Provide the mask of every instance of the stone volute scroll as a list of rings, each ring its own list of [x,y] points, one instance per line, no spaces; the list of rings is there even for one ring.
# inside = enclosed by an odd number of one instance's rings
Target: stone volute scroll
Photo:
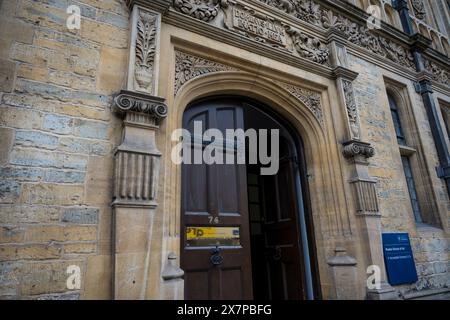
[[[155,211],[158,206],[157,200],[161,153],[157,148],[156,139],[160,125],[168,113],[168,109],[163,98],[157,96],[159,69],[158,63],[160,53],[159,43],[161,23],[161,10],[165,8],[159,0],[151,3],[157,8],[153,11],[151,6],[144,8],[137,5],[132,0],[128,3],[131,11],[130,20],[130,45],[128,71],[128,80],[125,88],[115,96],[113,110],[123,121],[121,144],[116,148],[114,162],[114,183],[112,204],[114,217],[114,277],[113,282],[115,299],[145,299],[148,286],[148,275],[150,271],[149,260],[149,253],[152,236],[153,222]]]

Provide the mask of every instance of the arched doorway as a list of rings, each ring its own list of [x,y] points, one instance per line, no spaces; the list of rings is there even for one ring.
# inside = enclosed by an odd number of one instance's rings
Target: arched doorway
[[[213,97],[189,104],[183,115],[183,128],[192,133],[191,150],[203,150],[208,146],[195,129],[195,122],[202,124],[202,134],[205,130],[216,128],[225,135],[227,129],[279,130],[279,169],[275,175],[261,175],[261,168],[265,166],[259,161],[253,164],[182,164],[181,228],[181,266],[185,272],[185,299],[304,299],[317,297],[319,293],[313,235],[306,178],[306,170],[302,142],[287,122],[266,106],[255,101],[238,97]],[[225,148],[224,153],[236,156],[239,145],[233,142],[233,148]],[[245,148],[250,148],[247,141]]]

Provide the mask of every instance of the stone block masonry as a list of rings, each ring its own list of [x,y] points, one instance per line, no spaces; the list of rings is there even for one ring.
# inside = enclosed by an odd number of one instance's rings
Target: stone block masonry
[[[22,298],[29,299],[78,299],[96,296],[110,299],[110,285],[107,280],[97,285],[86,285],[91,277],[107,279],[111,271],[108,262],[110,251],[102,249],[105,242],[110,242],[110,219],[104,218],[111,214],[109,203],[111,197],[109,190],[96,190],[96,186],[108,184],[111,178],[112,152],[120,138],[119,122],[110,110],[113,95],[122,89],[128,49],[128,11],[123,0],[100,1],[84,0],[73,1],[61,0],[40,0],[0,1],[0,239],[0,299]],[[66,10],[70,4],[81,7],[81,30],[69,30],[66,26],[67,15]],[[67,269],[71,265],[79,265],[81,273],[81,288],[70,289],[66,287]],[[95,272],[87,270],[88,261],[95,264]],[[98,164],[102,164],[105,170],[99,170]]]

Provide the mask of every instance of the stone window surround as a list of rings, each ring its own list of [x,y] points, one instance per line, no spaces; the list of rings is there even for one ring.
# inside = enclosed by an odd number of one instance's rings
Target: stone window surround
[[[438,208],[436,196],[433,191],[431,175],[435,175],[435,172],[430,172],[428,163],[429,161],[424,157],[423,144],[418,124],[414,112],[408,91],[405,85],[384,76],[386,91],[386,102],[388,93],[395,101],[398,108],[398,112],[406,142],[406,146],[398,145],[400,155],[409,157],[418,195],[418,198],[422,216],[425,223],[433,227],[442,228],[442,218]],[[408,202],[408,208],[412,219],[414,219],[410,202]],[[395,129],[391,134],[395,138]],[[405,189],[405,193],[409,196],[409,192]],[[406,189],[406,179],[405,181],[405,187]],[[392,128],[394,127],[392,122]]]

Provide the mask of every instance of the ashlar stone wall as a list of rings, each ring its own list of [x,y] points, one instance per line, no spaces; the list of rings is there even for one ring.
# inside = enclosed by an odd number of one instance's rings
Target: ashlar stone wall
[[[0,298],[54,299],[111,298],[111,245],[112,153],[120,138],[120,122],[111,112],[112,96],[121,89],[125,80],[128,46],[128,11],[123,0],[82,0],[78,1],[58,0],[2,0],[0,12]],[[69,4],[81,8],[81,29],[69,30],[66,25]],[[79,266],[81,271],[81,289],[67,289],[67,267],[71,265]]]
[[[371,63],[351,55],[350,63],[352,70],[360,73],[354,83],[355,94],[360,113],[363,139],[371,143],[376,151],[375,157],[371,158],[370,173],[378,181],[377,188],[380,211],[382,215],[382,232],[405,232],[409,233],[419,279],[415,284],[396,287],[400,293],[405,294],[421,290],[445,288],[450,287],[450,235],[448,231],[450,216],[447,193],[445,185],[437,176],[434,168],[438,166],[439,162],[430,127],[420,94],[415,92],[412,81],[406,79],[376,66]],[[400,154],[386,93],[386,79],[391,79],[404,85],[417,125],[415,129],[402,121],[403,130],[411,130],[416,139],[421,142],[428,172],[421,171],[423,175],[430,176],[432,188],[428,186],[425,190],[430,194],[435,193],[435,202],[437,207],[433,213],[439,215],[441,222],[438,226],[419,225],[415,223],[405,178],[401,161]],[[398,108],[407,108],[402,105]],[[405,113],[406,109],[399,111]]]

